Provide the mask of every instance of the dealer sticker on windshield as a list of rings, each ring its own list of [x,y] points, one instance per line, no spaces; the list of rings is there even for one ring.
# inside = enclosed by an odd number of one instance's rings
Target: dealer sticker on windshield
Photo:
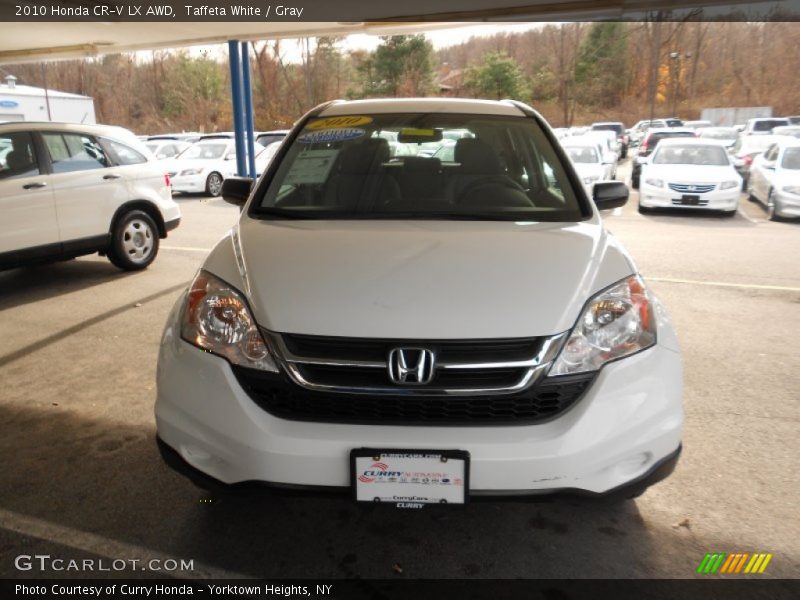
[[[378,502],[392,504],[399,508],[420,508],[430,504],[464,504],[468,498],[469,455],[466,451],[448,450],[385,450],[361,448],[351,450],[351,473],[355,500],[359,502]]]
[[[347,141],[359,138],[365,135],[366,131],[362,129],[354,128],[340,128],[336,129],[332,129],[313,131],[301,134],[296,140],[302,144],[314,144]]]

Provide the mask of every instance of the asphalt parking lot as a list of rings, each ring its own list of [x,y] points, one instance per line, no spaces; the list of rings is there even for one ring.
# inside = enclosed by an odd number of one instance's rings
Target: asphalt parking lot
[[[607,218],[607,226],[623,241],[674,319],[684,351],[686,428],[683,455],[673,476],[636,500],[614,505],[571,502],[476,504],[452,510],[397,511],[383,507],[356,508],[347,498],[215,497],[204,494],[163,465],[155,447],[153,410],[157,346],[166,314],[213,244],[237,218],[238,210],[222,201],[195,197],[180,198],[184,222],[163,244],[159,257],[145,273],[123,274],[101,257],[93,257],[0,273],[0,456],[0,577],[92,576],[88,573],[20,571],[13,564],[19,554],[48,554],[69,559],[169,558],[194,560],[194,576],[419,578],[691,577],[706,552],[769,552],[775,555],[764,577],[794,577],[800,570],[797,458],[800,453],[800,267],[800,223],[768,223],[763,207],[744,201],[736,217],[696,214],[637,214],[634,192],[628,206]]]

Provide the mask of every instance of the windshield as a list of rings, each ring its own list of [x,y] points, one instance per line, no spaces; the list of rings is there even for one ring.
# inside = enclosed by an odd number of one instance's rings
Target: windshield
[[[785,150],[781,163],[781,167],[785,169],[796,170],[800,170],[800,147],[792,147]]]
[[[156,152],[160,145],[159,143],[149,143],[144,145],[149,149],[147,150],[149,150],[154,153]]]
[[[460,114],[424,113],[358,115],[315,119],[309,122],[292,143],[277,169],[266,192],[254,206],[252,215],[292,218],[386,219],[395,218],[576,221],[588,214],[588,210],[580,205],[554,149],[535,120],[526,118]]]
[[[677,164],[692,165],[723,166],[729,164],[726,152],[724,148],[717,146],[691,144],[693,145],[679,145],[659,146],[653,159],[653,164]]]
[[[575,147],[572,146],[564,148],[571,160],[575,163],[596,163],[600,162],[596,149],[590,146]]]
[[[701,137],[705,137],[713,139],[736,139],[738,134],[737,130],[733,128],[706,128],[700,130],[699,134]]]
[[[228,146],[228,144],[222,143],[204,143],[200,144],[196,144],[188,148],[178,156],[182,159],[218,159],[222,157]]]

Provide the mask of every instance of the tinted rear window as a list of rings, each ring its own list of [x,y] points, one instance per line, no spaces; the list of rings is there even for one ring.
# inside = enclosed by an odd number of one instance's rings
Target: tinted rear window
[[[752,131],[765,132],[770,132],[774,127],[788,125],[789,123],[787,119],[767,119],[769,120],[754,121]]]
[[[592,130],[600,131],[604,130],[609,131],[613,131],[620,135],[623,133],[624,129],[621,125],[609,124],[601,124],[597,125],[592,125]]]

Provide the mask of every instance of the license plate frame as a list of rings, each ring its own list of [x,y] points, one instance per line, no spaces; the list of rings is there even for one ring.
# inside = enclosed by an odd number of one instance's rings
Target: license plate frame
[[[421,508],[435,504],[464,505],[469,503],[470,453],[463,450],[362,448],[357,448],[350,451],[350,476],[353,501],[360,504],[366,503],[394,505],[398,508]],[[374,464],[379,463],[385,466],[371,469],[370,461]],[[426,472],[432,476],[427,478],[417,475]],[[360,475],[370,480],[359,479]]]
[[[700,201],[700,195],[682,195],[679,200],[681,205],[691,206],[695,206],[699,205]]]

